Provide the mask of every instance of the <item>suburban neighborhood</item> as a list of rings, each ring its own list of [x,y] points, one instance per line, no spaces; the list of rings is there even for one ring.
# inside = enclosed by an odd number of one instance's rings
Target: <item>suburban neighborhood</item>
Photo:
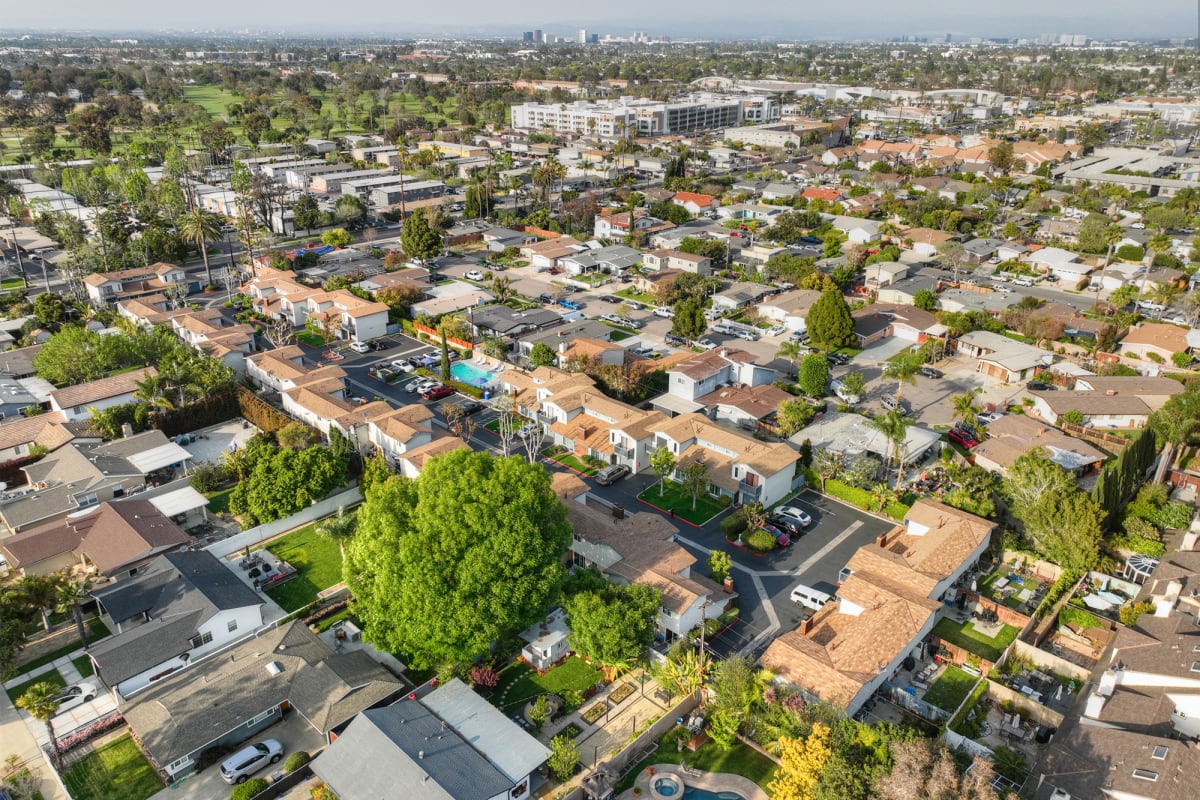
[[[1200,234],[1200,68],[1195,39],[1061,34],[908,34],[904,23],[891,38],[765,39],[540,30],[436,38],[225,34],[0,33],[0,683],[0,800],[498,800],[804,800],[1190,798],[1200,767],[1200,643]]]

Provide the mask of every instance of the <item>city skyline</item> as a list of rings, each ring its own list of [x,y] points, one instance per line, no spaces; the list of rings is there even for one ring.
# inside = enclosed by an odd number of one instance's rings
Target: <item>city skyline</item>
[[[945,12],[944,5],[927,0],[910,0],[899,13],[895,4],[869,0],[857,4],[854,17],[823,14],[819,9],[805,9],[784,0],[765,0],[757,5],[753,18],[728,18],[729,11],[710,1],[664,0],[649,14],[615,11],[605,19],[594,18],[594,7],[533,0],[513,10],[477,0],[464,0],[451,8],[424,8],[419,19],[407,19],[403,9],[381,0],[363,0],[354,7],[353,20],[331,19],[329,6],[308,0],[265,0],[250,7],[228,0],[170,8],[140,0],[110,0],[102,5],[77,0],[48,0],[6,10],[0,36],[34,30],[126,32],[233,32],[251,30],[262,33],[299,35],[367,33],[403,36],[434,35],[505,35],[519,38],[522,31],[540,27],[549,35],[569,38],[580,28],[624,37],[636,29],[655,36],[731,39],[889,39],[901,36],[1010,37],[1034,38],[1045,33],[1071,33],[1103,38],[1189,38],[1197,36],[1196,8],[1170,0],[1146,0],[1131,14],[1129,5],[1107,0],[1060,0],[1049,5],[1033,0],[1011,0],[1003,13]]]

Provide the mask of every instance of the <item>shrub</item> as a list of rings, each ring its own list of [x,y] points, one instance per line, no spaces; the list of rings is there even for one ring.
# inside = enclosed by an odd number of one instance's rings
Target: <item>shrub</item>
[[[1116,254],[1118,258],[1128,261],[1139,261],[1143,259],[1145,254],[1142,247],[1135,245],[1124,245],[1118,249]]]
[[[1164,363],[1164,360],[1162,356],[1155,352],[1146,352],[1146,358],[1158,364]]]
[[[223,465],[210,463],[200,463],[193,468],[193,473],[190,479],[190,484],[197,492],[204,493],[217,491],[223,487],[229,478]]]
[[[736,540],[741,533],[746,529],[747,525],[743,508],[739,508],[721,520],[719,524],[722,531],[726,538],[732,540]]]
[[[750,549],[760,552],[768,552],[776,547],[776,541],[774,535],[763,529],[758,529],[743,537],[743,543]]]
[[[497,673],[488,666],[479,665],[472,668],[470,675],[473,684],[491,689],[497,685],[499,678]]]
[[[1079,628],[1102,627],[1099,619],[1092,614],[1082,609],[1067,605],[1062,608],[1058,615],[1058,623],[1062,626],[1073,625]]]
[[[1149,519],[1155,525],[1164,528],[1182,529],[1188,527],[1192,514],[1192,509],[1187,503],[1179,502],[1170,502],[1156,509]]]
[[[235,787],[232,793],[232,800],[250,800],[258,794],[267,790],[270,785],[266,779],[257,777],[246,780]]]
[[[290,754],[284,761],[284,770],[289,773],[301,768],[307,764],[312,759],[308,752],[302,750],[298,750]]]
[[[1131,627],[1135,625],[1138,619],[1142,614],[1150,612],[1154,610],[1154,604],[1144,601],[1142,602],[1132,602],[1122,605],[1119,610],[1119,618],[1122,624]]]

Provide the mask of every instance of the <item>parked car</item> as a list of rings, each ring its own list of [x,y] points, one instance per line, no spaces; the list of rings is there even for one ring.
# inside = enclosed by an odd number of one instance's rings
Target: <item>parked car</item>
[[[925,366],[919,370],[920,374],[931,379],[939,379],[943,377],[943,373],[933,367]]]
[[[398,359],[391,362],[390,367],[402,373],[411,373],[415,368],[409,360],[405,359]]]
[[[843,366],[849,364],[849,359],[841,353],[829,353],[826,357],[828,362],[832,365],[837,366]]]
[[[1026,388],[1033,391],[1052,391],[1056,389],[1054,385],[1039,381],[1034,380],[1027,383]]]
[[[980,444],[972,433],[962,428],[956,427],[947,432],[947,436],[950,440],[969,450]]]
[[[421,390],[423,385],[426,383],[427,379],[423,378],[417,378],[404,385],[403,390],[408,393],[416,393]]]
[[[854,405],[859,403],[863,400],[860,395],[854,394],[844,389],[842,381],[838,380],[834,380],[831,384],[831,388],[837,397],[848,404]]]
[[[564,297],[558,301],[558,305],[572,311],[581,309],[584,305],[581,303]]]
[[[457,406],[465,416],[470,416],[482,410],[486,407],[483,403],[473,400],[466,400],[459,403],[449,403],[443,406],[443,412],[445,412],[446,408],[452,406]]]
[[[372,342],[371,345],[371,349],[375,351],[381,351],[386,350],[392,345],[387,339],[380,339]]]
[[[230,785],[243,783],[252,775],[270,764],[277,763],[282,757],[283,745],[277,739],[266,739],[243,748],[227,759],[221,764],[220,773],[223,780]]]
[[[786,332],[786,328],[784,326],[776,324],[771,326],[765,333],[765,335],[770,337],[779,336]]]
[[[717,343],[707,337],[703,337],[695,342],[696,345],[706,350],[710,350],[717,347]]]
[[[909,410],[903,401],[897,399],[891,395],[886,395],[881,398],[881,402],[884,407],[890,411],[898,411],[902,414],[908,414]]]
[[[619,304],[622,302],[620,298],[613,295],[602,295],[599,299],[602,301],[614,304]]]
[[[636,311],[644,309],[644,305],[638,301],[630,300],[626,300],[625,305],[631,309]]]
[[[664,335],[664,343],[675,346],[682,347],[687,346],[687,342],[684,338],[669,332]]]
[[[421,398],[428,401],[441,399],[451,395],[455,392],[452,387],[440,384],[430,387],[421,393]]]
[[[665,306],[657,307],[653,310],[653,315],[661,317],[671,319],[675,316],[673,308]]]
[[[554,298],[550,294],[542,293],[537,298],[538,302],[544,304],[549,304],[554,302]]]
[[[59,703],[57,713],[61,713],[91,701],[97,696],[97,688],[95,684],[87,682],[67,686],[62,689],[56,698]]]
[[[772,511],[772,516],[789,521],[789,522],[802,528],[806,528],[810,526],[812,522],[811,516],[806,512],[798,507],[790,506],[780,506]]]
[[[787,532],[776,526],[770,523],[766,523],[761,526],[761,529],[769,533],[775,538],[776,546],[782,548],[790,546],[791,542],[791,538]]]
[[[999,419],[1003,415],[993,412],[985,412],[977,415],[977,420],[980,425],[987,425]]]
[[[434,284],[451,280],[450,276],[436,272],[431,272],[428,277],[429,283]]]
[[[349,347],[354,353],[364,354],[370,352],[371,348],[369,344],[356,340],[350,342]]]
[[[629,467],[621,464],[614,464],[603,468],[596,474],[595,479],[598,484],[608,486],[622,479],[630,473]]]
[[[474,281],[480,282],[484,280],[484,276],[482,272],[478,270],[470,270],[465,273],[466,279]]]

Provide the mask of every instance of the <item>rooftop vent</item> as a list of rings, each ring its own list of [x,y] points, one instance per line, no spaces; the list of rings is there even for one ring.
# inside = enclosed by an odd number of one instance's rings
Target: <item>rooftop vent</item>
[[[277,661],[272,661],[266,664],[266,669],[270,675],[275,676],[281,674],[284,669],[282,664]]]

